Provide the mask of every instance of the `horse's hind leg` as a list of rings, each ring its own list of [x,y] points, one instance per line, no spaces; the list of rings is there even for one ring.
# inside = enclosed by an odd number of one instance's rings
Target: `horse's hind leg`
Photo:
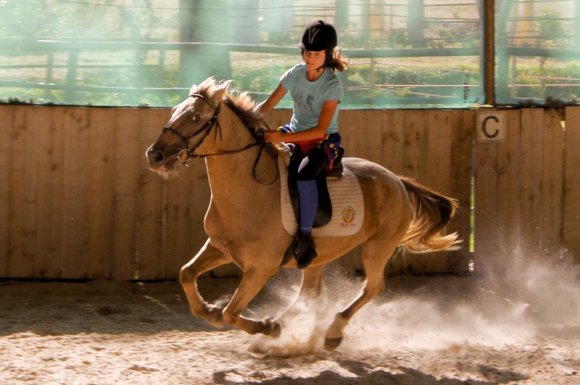
[[[301,297],[312,298],[316,298],[320,296],[322,290],[322,286],[326,265],[318,265],[309,267],[303,270],[302,285],[301,283],[300,295]]]
[[[284,318],[291,319],[300,313],[300,309],[296,305],[301,300],[312,300],[317,298],[321,295],[324,275],[326,265],[320,265],[312,266],[312,265],[302,270],[302,281],[299,294],[295,299],[276,319],[279,320]]]
[[[180,274],[180,282],[189,303],[192,314],[204,319],[213,326],[222,327],[224,323],[222,316],[221,308],[207,304],[201,296],[197,287],[197,279],[203,274],[215,268],[230,262],[229,260],[222,252],[211,245],[208,239],[204,245],[196,255],[186,264],[182,268]]]
[[[327,331],[325,338],[325,349],[332,350],[338,347],[342,341],[344,335],[343,332],[349,321],[355,313],[372,299],[380,294],[384,287],[384,269],[388,260],[393,253],[398,242],[394,242],[390,239],[388,242],[383,239],[374,239],[370,238],[363,246],[361,257],[366,276],[366,280],[363,288],[359,296],[343,310],[336,314],[334,321]]]

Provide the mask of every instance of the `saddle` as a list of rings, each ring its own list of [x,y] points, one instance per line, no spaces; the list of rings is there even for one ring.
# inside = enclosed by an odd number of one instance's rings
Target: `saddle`
[[[317,175],[316,181],[318,192],[318,205],[313,226],[315,228],[321,227],[329,223],[332,218],[332,204],[327,184],[327,178],[338,178],[342,177],[343,170],[342,159],[344,152],[344,148],[339,148],[337,156],[332,163],[330,168],[324,170]],[[303,157],[302,153],[298,147],[292,145],[290,160],[288,167],[288,189],[295,216],[298,220],[299,216],[299,196],[297,184],[297,179],[298,169]]]

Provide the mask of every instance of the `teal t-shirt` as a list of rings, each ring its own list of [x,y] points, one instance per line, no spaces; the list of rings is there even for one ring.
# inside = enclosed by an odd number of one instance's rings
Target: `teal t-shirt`
[[[322,76],[314,81],[309,81],[306,77],[306,64],[302,63],[291,68],[282,75],[280,83],[285,89],[289,91],[293,101],[293,114],[290,122],[290,126],[293,132],[297,132],[306,130],[315,127],[318,123],[319,118],[323,103],[328,100],[336,100],[340,103],[343,97],[343,89],[341,81],[330,68],[326,68]],[[337,107],[326,134],[336,133],[338,130],[338,116],[339,108]]]

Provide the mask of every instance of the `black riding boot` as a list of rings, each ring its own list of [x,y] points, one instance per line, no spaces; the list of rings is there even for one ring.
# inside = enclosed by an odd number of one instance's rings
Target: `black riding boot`
[[[289,247],[287,253],[289,252],[293,255],[297,262],[297,266],[299,269],[303,269],[307,267],[317,256],[316,247],[315,243],[310,233],[305,234],[299,231],[295,237],[292,243]]]

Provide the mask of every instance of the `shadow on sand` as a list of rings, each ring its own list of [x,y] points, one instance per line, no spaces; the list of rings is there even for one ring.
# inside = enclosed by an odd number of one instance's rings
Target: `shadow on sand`
[[[353,376],[344,376],[331,370],[326,370],[313,377],[294,378],[286,375],[277,378],[264,380],[259,380],[259,373],[256,373],[256,381],[245,381],[244,384],[255,385],[313,385],[317,384],[332,385],[458,385],[499,385],[526,380],[527,377],[513,371],[504,371],[488,366],[479,366],[479,378],[484,376],[485,380],[468,379],[464,380],[444,377],[439,379],[431,375],[412,368],[402,367],[389,371],[382,369],[375,370],[361,362],[347,360],[336,361],[342,368],[350,372]],[[221,385],[229,385],[240,384],[236,381],[228,379],[229,375],[235,376],[239,374],[233,370],[215,372],[213,378],[214,383]]]

